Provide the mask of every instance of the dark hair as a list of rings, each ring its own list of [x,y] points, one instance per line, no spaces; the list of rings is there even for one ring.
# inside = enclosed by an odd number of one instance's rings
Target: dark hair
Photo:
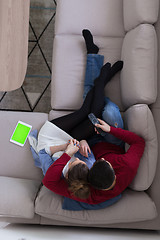
[[[98,159],[89,171],[88,176],[88,181],[91,185],[97,189],[106,189],[110,187],[113,183],[115,179],[115,174],[113,169],[109,164],[109,163],[104,160],[100,159],[99,161]]]
[[[80,163],[68,170],[68,179],[67,179],[69,187],[68,189],[73,193],[73,195],[79,198],[84,199],[88,198],[90,194],[90,188],[88,182],[87,183],[89,169],[88,168],[86,164]]]

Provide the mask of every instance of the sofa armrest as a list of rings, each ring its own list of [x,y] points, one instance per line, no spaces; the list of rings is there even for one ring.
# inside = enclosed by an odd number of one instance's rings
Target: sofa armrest
[[[157,163],[158,153],[158,146],[157,133],[152,113],[147,105],[143,104],[138,104],[129,108],[124,114],[124,116],[125,128],[133,132],[144,138],[145,142],[145,149],[142,157],[140,163],[137,173],[136,177],[135,177],[130,186],[133,190],[140,191],[142,191],[148,189],[152,183],[155,175]]]
[[[126,34],[123,42],[122,49],[122,59],[124,62],[124,66],[121,72],[121,76],[120,85],[121,90],[122,102],[125,108],[127,108],[135,104],[143,103],[148,105],[154,103],[156,99],[157,95],[157,38],[154,26],[147,24],[142,24],[137,27]]]

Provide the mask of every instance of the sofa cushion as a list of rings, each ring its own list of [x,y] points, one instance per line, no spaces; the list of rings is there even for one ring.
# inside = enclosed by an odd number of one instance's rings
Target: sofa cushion
[[[4,217],[26,218],[30,219],[34,217],[34,201],[39,188],[41,182],[40,181],[24,179],[5,177],[0,176],[0,215]]]
[[[1,111],[0,116],[1,135],[0,142],[1,155],[0,168],[0,175],[3,176],[7,176],[12,177],[29,179],[42,180],[43,175],[42,174],[41,170],[34,166],[34,163],[30,149],[30,146],[28,140],[26,142],[24,146],[22,147],[10,142],[10,138],[13,132],[18,121],[19,120],[20,120],[31,125],[32,125],[32,129],[39,129],[44,123],[48,118],[48,114],[43,113],[19,112]]]
[[[52,192],[43,186],[40,191],[36,200],[35,205],[35,212],[40,215],[44,217],[56,220],[70,223],[87,225],[92,224],[96,224],[96,226],[99,224],[107,224],[123,222],[131,222],[147,220],[155,218],[157,214],[154,202],[150,199],[146,193],[142,192],[137,192],[130,190],[125,191],[122,195],[122,198],[116,203],[111,206],[104,209],[96,210],[71,211],[62,209],[63,197]]]
[[[81,34],[82,29],[87,28],[92,31],[94,35],[119,37],[124,35],[123,16],[123,0],[101,0],[100,4],[99,1],[95,0],[89,1],[91,0],[80,0],[82,1],[76,0],[59,0],[56,11],[56,17],[55,34],[62,34],[73,35]]]
[[[124,22],[124,26],[126,31],[128,31],[134,28],[140,24],[144,23],[148,23],[152,24],[156,22],[158,18],[159,4],[159,0],[123,0],[123,4]]]
[[[52,78],[51,89],[52,93],[51,98],[51,105],[54,110],[74,110],[78,109],[82,105],[83,99],[84,82],[86,65],[86,49],[84,40],[82,36],[76,35],[69,36],[69,35],[59,35],[54,38],[53,57]],[[117,61],[121,59],[121,50],[123,38],[118,38],[108,37],[104,38],[100,37],[95,37],[95,41],[100,48],[100,52],[99,53],[104,55],[104,64],[108,61],[112,64]],[[119,72],[107,85],[105,89],[106,96],[107,96],[119,106],[121,111],[123,107],[121,103],[120,87],[119,78],[120,80]]]
[[[67,210],[79,211],[84,210],[96,210],[105,208],[110,206],[115,203],[120,199],[122,195],[121,194],[111,199],[109,199],[104,202],[103,202],[96,204],[90,204],[78,201],[65,197],[64,198],[62,206],[62,209]]]
[[[124,62],[124,66],[121,72],[121,82],[120,80],[121,88],[121,92],[123,105],[127,108],[134,104],[141,103],[151,104],[156,100],[157,94],[157,39],[155,29],[152,25],[147,24],[143,24],[127,33],[124,39],[122,49],[122,59]]]
[[[74,111],[57,111],[51,110],[49,113],[49,118],[48,116],[49,121],[53,120],[54,119],[65,115],[68,114],[72,113]]]
[[[158,150],[157,132],[152,114],[148,106],[144,104],[139,104],[131,107],[124,113],[124,116],[125,128],[135,133],[144,138],[145,142],[145,148],[144,153],[141,159],[137,174],[130,186],[130,188],[131,188],[138,191],[142,191],[148,189],[152,183],[154,178],[157,164]]]

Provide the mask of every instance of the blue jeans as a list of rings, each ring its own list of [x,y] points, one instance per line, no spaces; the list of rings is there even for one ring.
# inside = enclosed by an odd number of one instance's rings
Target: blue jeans
[[[101,68],[102,68],[104,60],[104,56],[97,54],[88,54],[87,57],[87,61],[85,78],[84,85],[84,93],[83,98],[85,99],[86,96],[89,90],[93,87],[95,78],[97,78],[99,76]],[[110,98],[105,97],[105,105],[104,109],[102,113],[102,119],[108,123],[109,125],[120,128],[123,128],[123,121],[120,112],[119,107],[109,99]],[[122,140],[119,139],[110,134],[106,133],[105,137],[99,136],[101,135],[96,135],[90,139],[88,141],[90,145],[92,145],[98,142],[105,141],[112,143],[112,144],[121,145],[123,146],[123,144]]]
[[[83,98],[84,100],[88,92],[94,85],[94,80],[99,76],[101,68],[102,68],[104,60],[104,56],[96,54],[87,54],[87,58],[86,69],[85,75],[84,88]]]
[[[57,159],[58,158],[53,158],[48,154],[46,153],[45,149],[43,149],[39,151],[38,155],[38,159],[37,164],[39,160],[39,166],[35,164],[36,166],[41,168],[44,176],[45,176],[46,173],[48,169]]]

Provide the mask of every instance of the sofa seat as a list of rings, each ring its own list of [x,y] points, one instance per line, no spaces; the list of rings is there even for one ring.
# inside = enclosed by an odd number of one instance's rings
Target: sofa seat
[[[32,219],[34,216],[34,201],[36,197],[41,182],[36,180],[22,179],[18,178],[4,177],[0,176],[0,196],[1,194],[0,201],[0,213],[1,217],[8,217],[23,218],[27,218]]]
[[[1,151],[0,172],[0,176],[5,176],[25,179],[42,180],[43,176],[42,172],[39,168],[35,167],[32,155],[30,150],[30,146],[28,140],[26,142],[24,146],[22,147],[10,142],[10,139],[18,121],[20,120],[32,126],[32,129],[38,129],[38,131],[47,119],[48,121],[48,114],[42,113],[20,112],[1,111],[0,116],[1,136],[0,143]],[[6,161],[7,159],[7,163],[6,165]]]
[[[83,89],[85,73],[86,59],[86,52],[84,40],[81,35],[81,30],[78,35],[56,35],[54,39],[53,60],[53,70],[51,86],[52,95],[51,96],[51,105],[53,109],[57,110],[73,110],[78,109],[82,105],[83,99],[82,97],[83,93]],[[95,41],[98,46],[100,46],[100,54],[104,55],[104,62],[110,61],[113,64],[117,59],[121,59],[121,50],[123,42],[123,36],[118,36],[114,38],[101,36],[94,36]],[[118,73],[106,87],[105,90],[106,96],[110,97],[116,104],[118,104],[121,110],[125,110],[121,102],[120,87],[120,83],[119,79],[121,75]],[[62,72],[62,65],[64,69]],[[113,95],[113,89],[115,93]]]
[[[136,222],[145,220],[149,220],[155,218],[157,214],[156,208],[154,202],[150,198],[145,192],[139,192],[128,189],[122,194],[122,198],[116,203],[111,206],[104,209],[98,210],[93,210],[73,211],[63,210],[62,207],[63,197],[54,193],[49,190],[44,186],[43,186],[40,191],[36,199],[35,206],[35,211],[37,214],[50,219],[64,221],[70,223],[83,224],[87,225],[92,224],[104,224],[102,223],[109,224],[123,222]],[[141,206],[141,208],[138,207]]]

